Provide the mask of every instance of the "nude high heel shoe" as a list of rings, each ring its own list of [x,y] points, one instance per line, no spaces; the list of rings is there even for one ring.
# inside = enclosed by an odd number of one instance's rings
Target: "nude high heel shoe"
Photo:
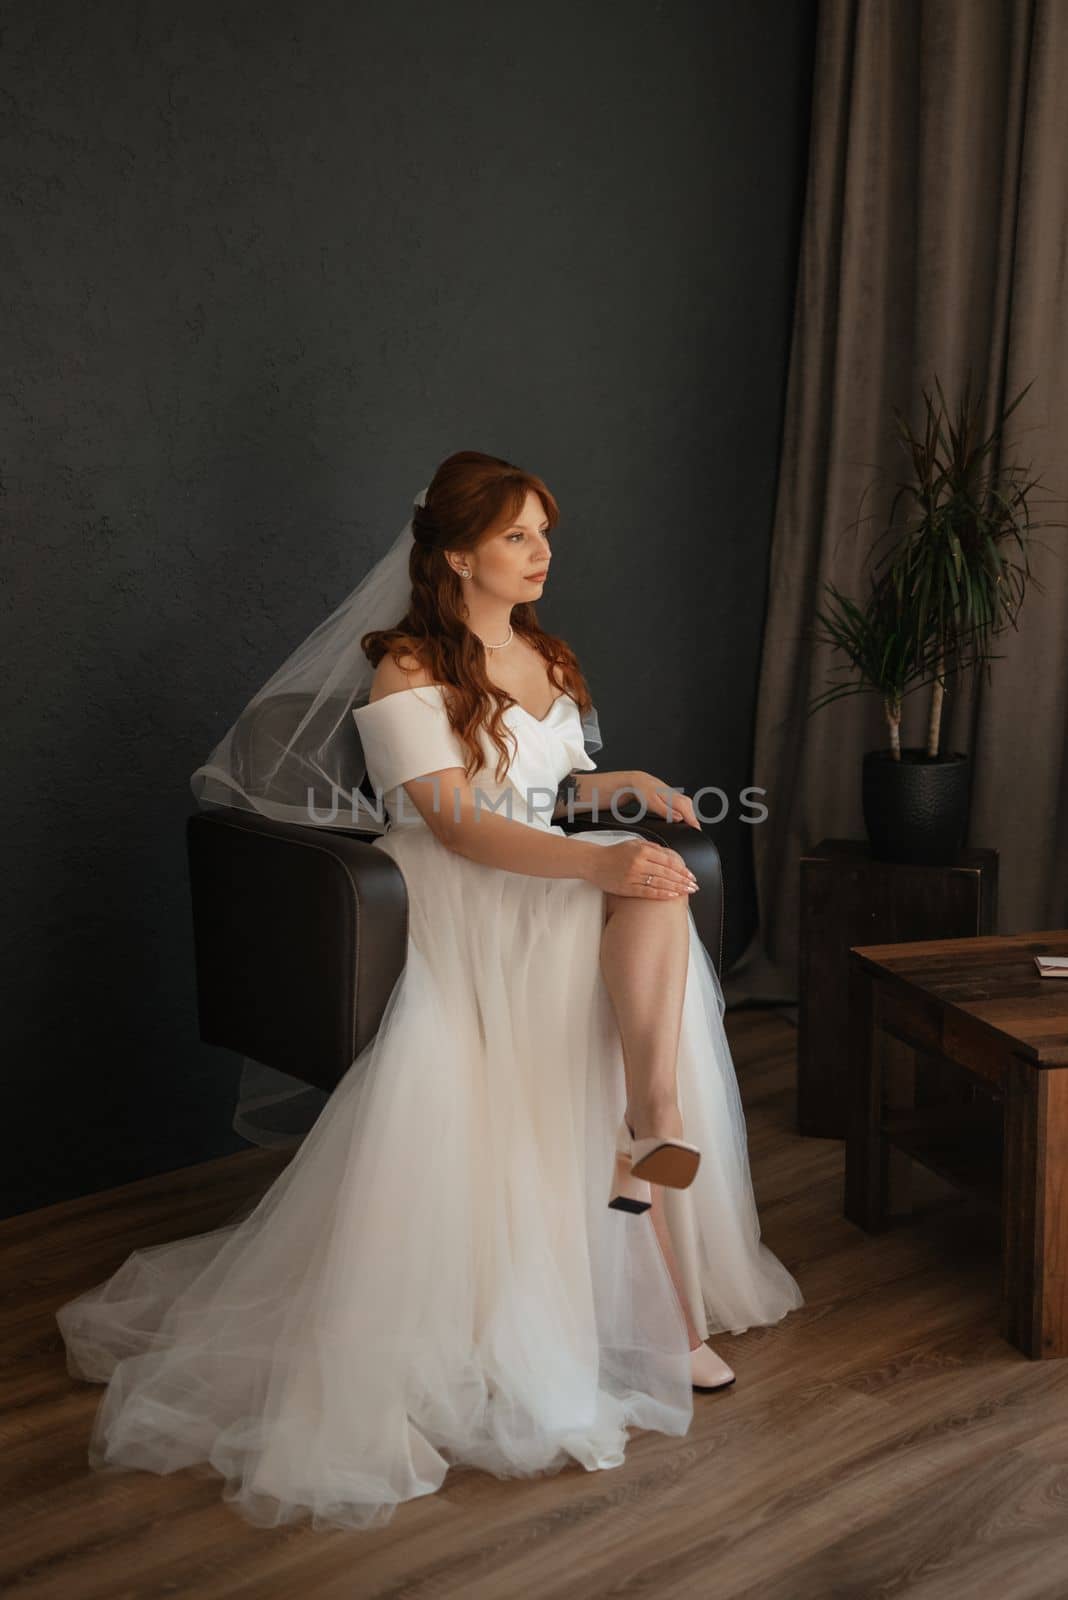
[[[737,1380],[731,1368],[707,1344],[703,1343],[690,1351],[692,1388],[700,1392],[708,1392],[729,1387]]]

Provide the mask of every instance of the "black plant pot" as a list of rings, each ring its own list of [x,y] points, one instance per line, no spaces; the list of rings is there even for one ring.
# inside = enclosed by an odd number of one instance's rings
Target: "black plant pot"
[[[862,808],[874,859],[913,864],[945,865],[953,862],[964,843],[967,825],[970,777],[969,756],[957,752],[930,758],[922,748],[902,748],[900,761],[895,761],[888,750],[867,751],[863,759]]]

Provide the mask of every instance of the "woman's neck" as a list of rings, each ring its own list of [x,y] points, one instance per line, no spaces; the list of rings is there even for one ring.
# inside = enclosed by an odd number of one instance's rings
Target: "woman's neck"
[[[487,647],[503,645],[509,638],[512,604],[489,600],[479,603],[468,600],[467,626]]]

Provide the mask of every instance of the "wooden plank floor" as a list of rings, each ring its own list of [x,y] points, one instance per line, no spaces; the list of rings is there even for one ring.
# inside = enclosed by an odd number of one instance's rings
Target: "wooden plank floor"
[[[800,1138],[793,1131],[796,1032],[773,1011],[729,1012],[728,1027],[749,1121],[751,1160],[765,1239],[799,1279],[808,1303],[779,1325],[713,1341],[739,1375],[724,1394],[696,1395],[693,1425],[684,1439],[634,1432],[623,1467],[591,1474],[576,1466],[543,1478],[500,1480],[470,1469],[453,1469],[439,1493],[403,1505],[387,1527],[369,1532],[253,1529],[219,1500],[220,1479],[206,1466],[166,1477],[134,1472],[90,1474],[84,1450],[101,1389],[69,1378],[53,1316],[57,1305],[109,1274],[133,1248],[217,1226],[267,1183],[287,1157],[255,1150],[0,1223],[3,1274],[0,1592],[24,1600],[129,1600],[135,1597],[372,1597],[571,1600],[608,1596],[744,1600],[820,1600],[903,1595],[930,1600],[1020,1600],[1068,1595],[1068,1361],[1031,1362],[999,1338],[997,1225],[931,1178],[918,1174],[915,1218],[873,1239],[841,1217],[843,1145]]]

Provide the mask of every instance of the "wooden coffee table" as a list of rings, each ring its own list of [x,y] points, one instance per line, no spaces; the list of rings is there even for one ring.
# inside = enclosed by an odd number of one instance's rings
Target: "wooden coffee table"
[[[1001,1332],[1030,1358],[1068,1356],[1068,979],[1041,979],[1032,959],[1035,954],[1068,954],[1068,928],[1001,937],[986,936],[850,947],[849,965],[850,1117],[846,1141],[845,1216],[869,1232],[880,1231],[898,1212],[911,1161],[919,1161],[985,1205],[999,1211],[1002,1248]]]

